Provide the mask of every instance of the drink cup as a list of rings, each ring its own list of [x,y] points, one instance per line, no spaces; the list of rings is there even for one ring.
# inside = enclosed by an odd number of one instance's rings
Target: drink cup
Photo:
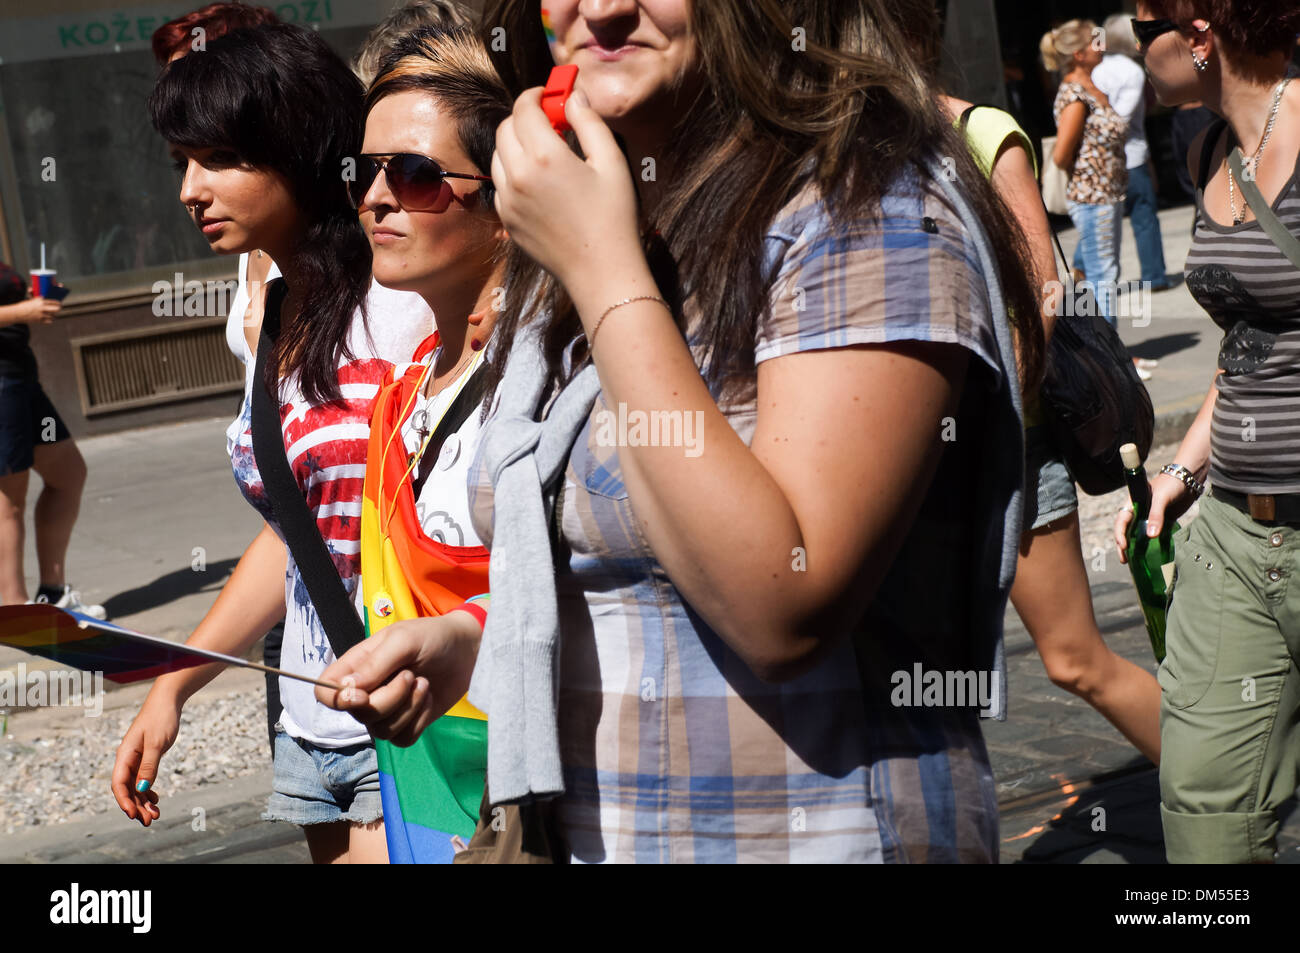
[[[43,297],[50,298],[57,297],[57,293],[54,289],[56,281],[57,271],[50,269],[32,269],[30,273],[32,293],[34,297]]]

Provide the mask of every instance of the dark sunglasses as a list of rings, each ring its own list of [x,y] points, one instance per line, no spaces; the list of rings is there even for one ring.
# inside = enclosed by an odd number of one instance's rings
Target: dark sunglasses
[[[362,154],[357,157],[356,178],[347,183],[349,198],[353,207],[359,209],[367,193],[381,170],[385,173],[389,189],[405,211],[441,211],[448,203],[442,195],[443,182],[447,178],[468,179],[491,183],[490,176],[447,172],[433,159],[418,154],[398,153],[385,157],[379,154]]]
[[[1140,48],[1147,48],[1159,37],[1168,32],[1177,30],[1178,26],[1173,20],[1166,18],[1147,20],[1132,18],[1130,21],[1135,37]]]

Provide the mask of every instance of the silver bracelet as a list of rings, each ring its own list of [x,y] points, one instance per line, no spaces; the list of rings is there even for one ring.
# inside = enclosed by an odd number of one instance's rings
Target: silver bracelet
[[[1204,485],[1196,480],[1194,474],[1182,464],[1170,463],[1161,468],[1160,473],[1170,475],[1181,481],[1191,493],[1194,499],[1198,499],[1204,492]]]

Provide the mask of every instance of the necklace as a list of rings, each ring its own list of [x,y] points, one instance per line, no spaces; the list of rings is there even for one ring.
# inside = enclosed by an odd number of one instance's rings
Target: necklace
[[[1243,166],[1243,171],[1249,170],[1251,182],[1254,178],[1264,149],[1271,137],[1278,113],[1282,96],[1290,78],[1289,74],[1280,81],[1273,95],[1269,117],[1261,140],[1254,154]],[[1227,169],[1230,210],[1234,225],[1243,224],[1249,203],[1244,203],[1239,213],[1236,204],[1234,179],[1230,165]]]
[[[427,381],[423,378],[416,393],[422,393],[426,400],[431,400],[437,395],[460,380],[462,371],[469,363],[482,356],[482,345],[474,346],[474,341],[470,353],[459,362],[446,377],[441,387],[432,392],[428,391],[437,375],[433,371],[442,347],[433,355],[425,371]],[[419,422],[412,421],[415,430],[423,439],[430,431],[427,411],[418,411]]]

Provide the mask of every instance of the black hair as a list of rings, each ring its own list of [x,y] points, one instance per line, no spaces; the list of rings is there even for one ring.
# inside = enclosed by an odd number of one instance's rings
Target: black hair
[[[299,312],[282,325],[267,365],[267,386],[275,393],[278,379],[297,374],[303,396],[317,404],[341,399],[336,372],[341,357],[352,358],[347,344],[350,325],[359,307],[365,321],[364,302],[371,275],[371,249],[345,191],[344,160],[357,154],[361,148],[363,89],[344,61],[315,32],[289,23],[232,31],[166,66],[148,99],[153,125],[166,141],[187,148],[225,147],[251,166],[271,169],[284,176],[308,226],[291,254],[302,283]]]

